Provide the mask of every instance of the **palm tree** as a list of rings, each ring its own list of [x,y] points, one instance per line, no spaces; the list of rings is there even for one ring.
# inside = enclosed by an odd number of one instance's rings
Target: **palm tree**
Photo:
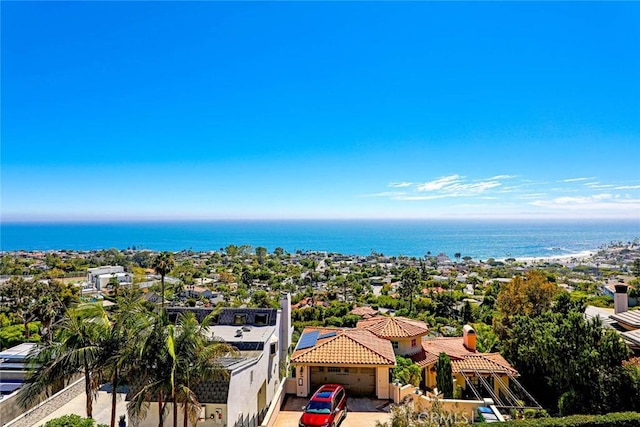
[[[167,343],[167,348],[172,360],[172,367],[171,380],[174,421],[174,427],[177,427],[177,404],[181,402],[183,410],[183,425],[186,427],[189,420],[195,425],[201,406],[197,394],[197,386],[204,381],[214,378],[221,379],[228,374],[220,365],[218,361],[221,356],[235,353],[232,347],[220,341],[212,341],[208,336],[206,330],[209,321],[215,313],[208,316],[200,325],[193,313],[185,313],[178,318],[175,329],[170,325]]]
[[[409,297],[409,313],[412,313],[413,307],[413,301],[417,288],[419,284],[420,275],[418,271],[413,267],[409,267],[405,269],[401,275],[402,283],[400,288],[400,292],[405,298]]]
[[[116,300],[117,308],[113,314],[108,342],[104,344],[105,356],[105,362],[108,372],[108,377],[112,386],[111,418],[110,426],[115,427],[116,419],[117,390],[122,382],[122,378],[135,369],[134,362],[138,349],[138,345],[142,338],[147,334],[152,323],[150,313],[144,306],[143,301],[140,296],[140,292],[132,289],[125,289]]]
[[[95,304],[83,304],[74,309],[69,311],[63,320],[58,331],[57,341],[52,341],[39,348],[39,352],[30,356],[30,365],[34,367],[27,376],[24,386],[19,390],[18,402],[24,409],[48,396],[52,385],[68,381],[78,373],[84,374],[86,401],[86,416],[92,419],[92,403],[101,381],[103,354],[102,347],[109,331],[109,321],[101,305]]]
[[[163,426],[168,407],[167,403],[172,402],[173,422],[177,426],[178,403],[182,403],[185,420],[190,420],[195,424],[201,405],[198,400],[196,388],[201,382],[213,378],[221,378],[228,373],[217,363],[220,356],[233,353],[233,349],[225,343],[210,340],[206,330],[210,319],[218,313],[212,312],[200,325],[192,312],[179,317],[175,326],[168,323],[163,313],[153,315],[154,324],[145,337],[139,337],[140,344],[136,361],[137,370],[129,372],[129,376],[138,380],[133,386],[134,391],[127,406],[130,419],[140,421],[145,417],[151,400],[158,400],[159,427]]]
[[[160,313],[150,313],[149,324],[138,338],[134,356],[131,361],[131,368],[128,373],[131,382],[130,386],[131,394],[130,400],[127,406],[129,417],[135,423],[142,421],[145,417],[151,401],[155,400],[158,404],[158,411],[159,427],[163,426],[166,413],[166,398],[170,392],[170,374],[172,370],[172,364],[167,350],[168,330],[169,323],[165,311],[161,309]]]
[[[153,263],[153,267],[157,274],[161,274],[161,305],[163,311],[164,309],[165,278],[166,274],[170,272],[174,268],[175,262],[172,253],[166,251],[159,254],[154,258]]]

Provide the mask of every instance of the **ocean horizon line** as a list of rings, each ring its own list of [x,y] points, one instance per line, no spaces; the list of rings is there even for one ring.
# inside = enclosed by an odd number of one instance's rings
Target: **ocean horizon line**
[[[158,223],[183,223],[234,222],[405,222],[496,222],[500,221],[517,222],[573,222],[577,221],[588,222],[610,222],[614,221],[627,222],[637,222],[640,228],[640,217],[570,217],[504,216],[481,217],[465,216],[463,217],[390,217],[332,218],[242,218],[238,217],[230,218],[108,218],[53,219],[26,219],[22,220],[14,219],[4,220],[0,218],[0,227],[4,225],[17,225],[24,224],[29,225],[48,224],[116,224],[129,223],[133,224]]]
[[[31,223],[0,224],[0,251],[27,250],[86,250],[138,248],[159,251],[174,251],[187,250],[202,251],[219,250],[230,245],[247,245],[253,247],[264,247],[270,250],[280,247],[291,253],[299,251],[317,251],[355,255],[366,255],[374,252],[387,255],[418,256],[442,253],[452,256],[457,253],[477,259],[496,258],[547,257],[592,251],[609,243],[633,241],[640,238],[640,221],[601,220],[565,221],[499,220],[491,221],[449,220],[237,220],[180,221]]]

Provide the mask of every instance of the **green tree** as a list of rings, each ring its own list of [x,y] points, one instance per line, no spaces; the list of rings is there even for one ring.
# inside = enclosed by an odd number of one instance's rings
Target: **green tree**
[[[155,257],[153,261],[153,267],[157,274],[160,274],[161,278],[161,310],[164,310],[165,286],[165,276],[172,270],[175,265],[173,254],[169,252],[162,252]]]
[[[401,276],[402,283],[401,283],[399,291],[401,296],[409,299],[409,313],[412,313],[413,309],[413,302],[415,294],[418,289],[420,274],[415,267],[407,267],[403,272]]]
[[[257,257],[258,264],[263,265],[265,261],[267,254],[267,250],[265,247],[259,246],[255,248],[256,257]]]
[[[108,337],[102,344],[102,356],[106,373],[105,377],[110,380],[112,392],[110,427],[115,427],[116,417],[117,392],[119,387],[126,384],[122,379],[127,377],[130,371],[135,371],[135,366],[131,365],[139,352],[139,342],[143,340],[151,325],[151,313],[145,308],[140,291],[130,288],[120,294],[116,301],[116,308],[109,323]]]
[[[583,314],[575,309],[566,313],[548,310],[544,313],[534,317],[521,315],[514,317],[505,337],[501,342],[504,356],[513,363],[520,373],[525,387],[542,400],[545,406],[557,406],[564,415],[574,413],[604,413],[610,411],[624,392],[621,388],[622,382],[617,380],[623,361],[628,358],[628,348],[617,333],[610,329],[604,329],[598,319],[585,320]]]
[[[278,308],[278,304],[273,302],[269,297],[269,295],[266,291],[262,290],[256,290],[251,296],[250,305],[254,307],[265,308]]]
[[[468,324],[473,322],[474,320],[473,310],[470,302],[469,301],[465,301],[462,306],[460,310],[460,317],[463,323]]]
[[[11,277],[8,282],[0,286],[0,299],[8,301],[14,312],[18,313],[22,321],[25,339],[28,341],[30,336],[29,323],[36,320],[35,305],[38,297],[37,290],[37,283],[33,280],[25,280],[20,277]]]
[[[118,279],[114,274],[109,280],[107,284],[107,288],[112,290],[114,294],[114,298],[117,298],[119,289],[120,287],[120,283]]]
[[[171,383],[172,361],[167,349],[168,331],[169,324],[165,310],[151,314],[148,325],[137,341],[137,348],[128,372],[130,392],[131,397],[127,407],[130,418],[134,423],[138,423],[145,418],[151,401],[158,402],[158,426],[163,427],[167,409],[166,401],[171,391]]]
[[[415,386],[419,386],[422,379],[422,368],[418,365],[413,362],[410,358],[406,358],[401,356],[396,356],[396,366],[393,370],[393,375],[394,379],[399,380],[403,384],[410,384]]]
[[[196,391],[200,383],[214,379],[221,379],[229,373],[217,362],[221,356],[235,353],[232,347],[222,342],[209,340],[207,332],[207,319],[202,325],[198,323],[193,313],[187,313],[178,317],[175,330],[170,324],[167,345],[167,349],[171,357],[172,365],[171,379],[173,410],[173,426],[177,427],[177,412],[178,402],[182,405],[184,427],[187,427],[187,420],[195,426],[201,407]]]
[[[449,357],[446,353],[442,352],[439,356],[435,366],[436,372],[436,382],[438,391],[442,392],[445,398],[449,399],[453,397],[453,387],[452,368],[451,361]]]
[[[49,394],[53,385],[70,379],[79,373],[84,375],[86,401],[86,416],[92,419],[92,406],[95,392],[100,384],[103,366],[102,351],[102,346],[108,334],[109,328],[109,322],[106,315],[97,315],[103,308],[96,304],[83,304],[68,312],[62,322],[58,332],[57,340],[46,343],[37,354],[29,358],[35,369],[29,372],[24,385],[20,390],[18,396],[18,402],[24,408],[29,407]]]
[[[638,277],[640,277],[640,258],[636,258],[633,263],[631,268],[633,273]]]

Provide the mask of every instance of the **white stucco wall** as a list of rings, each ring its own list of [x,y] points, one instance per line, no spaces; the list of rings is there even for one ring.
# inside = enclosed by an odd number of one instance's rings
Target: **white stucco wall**
[[[220,427],[226,425],[227,413],[227,404],[203,404],[203,409],[197,425],[204,427]],[[138,424],[138,427],[158,427],[158,405],[155,401],[149,404],[146,418]],[[166,410],[167,411],[164,422],[165,426],[173,426],[173,411],[171,403],[167,403]],[[183,426],[183,407],[178,403],[178,408],[177,425]],[[133,425],[127,416],[127,425]]]
[[[270,355],[270,345],[268,339],[261,354],[261,356],[255,363],[237,370],[231,373],[228,398],[227,400],[229,417],[227,420],[229,426],[233,426],[242,416],[245,420],[252,417],[258,417],[259,410],[265,409],[266,410],[276,394],[280,382],[279,375],[279,353],[278,349],[274,355]],[[263,384],[265,384],[265,399],[263,403],[263,407],[259,409],[258,395]],[[278,328],[274,328],[274,334],[278,333]]]
[[[415,337],[416,345],[414,346],[411,345],[413,339],[396,339],[392,340],[398,342],[398,350],[394,349],[394,353],[397,355],[402,355],[402,356],[415,354],[421,350],[421,337]]]

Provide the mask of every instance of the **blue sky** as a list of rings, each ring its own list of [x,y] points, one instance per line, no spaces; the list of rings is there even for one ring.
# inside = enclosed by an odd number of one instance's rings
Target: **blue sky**
[[[249,218],[638,218],[640,210],[640,2],[606,3],[316,2],[1,2],[1,67],[2,89],[1,212],[3,221],[120,219]]]

